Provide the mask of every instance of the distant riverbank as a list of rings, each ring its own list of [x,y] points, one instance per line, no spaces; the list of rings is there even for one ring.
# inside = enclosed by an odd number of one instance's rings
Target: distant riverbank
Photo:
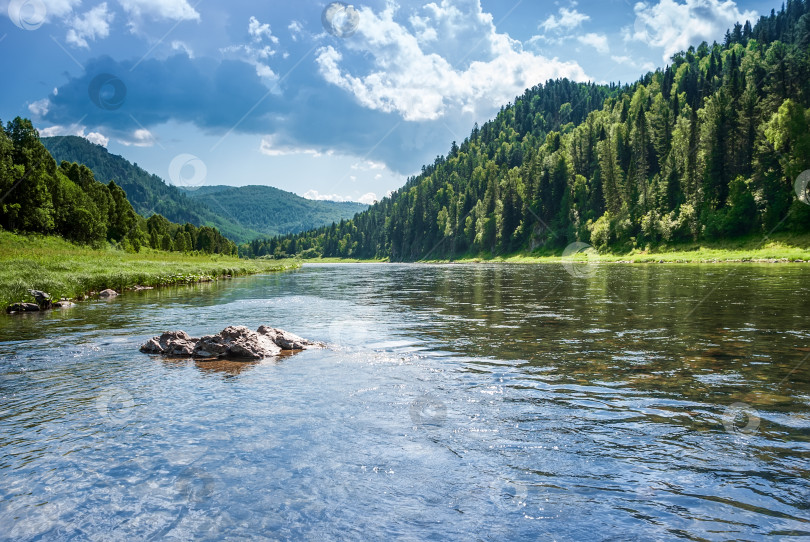
[[[48,293],[56,300],[61,298],[80,299],[108,288],[121,292],[136,286],[153,287],[211,281],[241,275],[281,271],[300,267],[299,261],[247,260],[219,255],[201,255],[143,249],[138,253],[130,253],[110,248],[97,249],[76,245],[54,236],[20,235],[0,230],[0,303],[4,307],[11,303],[32,300],[28,289],[41,290]]]
[[[575,247],[581,251],[563,257],[562,250],[546,251],[538,250],[530,253],[520,252],[507,255],[465,255],[451,259],[445,258],[418,260],[422,263],[510,263],[523,264],[558,263],[571,260],[604,263],[786,263],[810,263],[810,235],[776,234],[764,240],[761,236],[754,236],[727,241],[697,243],[655,247],[648,250],[637,249],[630,251],[600,252],[586,244]],[[349,258],[302,259],[302,263],[380,263],[386,260],[369,260]]]

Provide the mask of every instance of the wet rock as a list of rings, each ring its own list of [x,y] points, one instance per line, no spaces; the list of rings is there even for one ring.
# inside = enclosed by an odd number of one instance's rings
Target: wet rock
[[[152,286],[146,286],[136,285],[132,287],[132,290],[137,291],[147,290],[151,290],[155,288],[151,287]]]
[[[163,333],[161,336],[152,338],[139,348],[141,352],[153,354],[160,354],[174,356],[191,356],[197,343],[201,339],[190,337],[185,331],[169,331]]]
[[[140,351],[146,353],[173,356],[191,356],[197,358],[214,358],[256,360],[279,355],[284,351],[294,351],[323,346],[322,344],[307,340],[286,331],[262,325],[257,332],[243,326],[229,326],[216,335],[210,335],[199,338],[193,338],[183,331],[164,332],[160,337],[154,337],[141,346]]]
[[[202,337],[196,346],[193,353],[194,357],[220,357],[254,359],[260,359],[280,354],[281,348],[268,337],[251,330],[244,326],[229,326],[216,335]]]
[[[40,306],[34,303],[22,302],[24,303],[15,303],[7,307],[6,311],[7,313],[22,312],[34,312],[40,310]]]
[[[321,343],[313,342],[281,329],[271,327],[262,325],[256,330],[259,334],[267,336],[277,345],[284,350],[299,350],[314,347],[324,346]]]
[[[70,308],[75,306],[75,303],[66,300],[62,300],[55,303],[53,305],[54,308]]]
[[[53,303],[50,294],[42,291],[36,290],[29,290],[29,292],[35,299],[36,304],[38,305],[41,310],[47,310],[53,308]]]
[[[98,297],[105,298],[116,297],[114,296],[120,295],[115,290],[109,289],[105,289],[98,293]]]

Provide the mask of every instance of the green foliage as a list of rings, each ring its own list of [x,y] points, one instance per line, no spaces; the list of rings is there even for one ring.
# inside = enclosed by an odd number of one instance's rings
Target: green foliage
[[[440,156],[397,191],[353,218],[303,233],[275,237],[239,247],[244,255],[281,257],[302,254],[326,257],[407,260],[500,255],[521,251],[558,250],[575,241],[589,242],[601,250],[634,250],[665,244],[769,234],[774,227],[796,232],[810,231],[810,211],[795,199],[793,182],[810,164],[810,2],[790,0],[782,10],[728,32],[725,44],[702,44],[674,56],[669,67],[649,73],[631,85],[576,84],[562,78],[528,90],[458,145],[454,141],[447,156]]]
[[[228,187],[203,185],[195,190],[186,190],[166,183],[158,176],[151,174],[120,156],[111,154],[103,147],[76,136],[43,137],[42,141],[56,159],[85,164],[99,180],[111,180],[126,193],[136,213],[147,217],[158,213],[173,222],[215,227],[227,237],[238,242],[244,242],[260,237],[301,232],[347,218],[367,209],[367,205],[349,202],[313,201],[272,187],[260,186]],[[116,224],[116,233],[129,229],[125,224]]]
[[[22,235],[0,230],[0,304],[4,307],[13,302],[30,300],[29,288],[49,292],[54,298],[67,297],[72,298],[108,288],[120,291],[136,285],[153,286],[188,284],[213,280],[221,276],[277,271],[297,266],[297,263],[282,264],[275,262],[247,261],[224,255],[181,254],[145,249],[138,253],[128,253],[108,247],[98,249],[71,243],[60,237],[34,234]]]
[[[77,243],[99,247],[109,242],[117,243],[127,251],[138,252],[143,245],[167,251],[218,253],[233,255],[237,253],[236,245],[213,227],[174,224],[159,214],[155,214],[147,220],[136,214],[123,189],[112,180],[107,186],[95,180],[93,172],[87,166],[65,161],[58,167],[29,120],[17,117],[0,130],[0,227],[7,230],[30,233],[55,234]],[[175,245],[173,240],[180,231],[183,240]]]

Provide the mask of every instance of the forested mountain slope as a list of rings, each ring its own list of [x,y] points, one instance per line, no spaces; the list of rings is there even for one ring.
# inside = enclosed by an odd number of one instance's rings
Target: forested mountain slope
[[[297,233],[352,217],[357,213],[367,209],[369,205],[353,202],[318,201],[306,199],[293,193],[269,186],[253,185],[237,187],[220,185],[210,186],[204,185],[198,189],[187,191],[187,197],[203,203],[213,210],[235,221],[244,227],[270,235]]]
[[[754,233],[765,235],[774,230],[810,230],[810,207],[797,199],[793,183],[810,165],[810,64],[810,4],[802,0],[790,0],[782,10],[761,18],[753,28],[749,21],[728,31],[723,44],[702,44],[673,56],[671,65],[647,75],[630,86],[602,86],[558,80],[528,90],[465,140],[435,161],[399,190],[351,220],[309,232],[250,243],[241,249],[250,256],[259,254],[388,258],[404,260],[562,248],[575,240],[589,243],[601,250],[640,248],[682,241],[730,238]]]

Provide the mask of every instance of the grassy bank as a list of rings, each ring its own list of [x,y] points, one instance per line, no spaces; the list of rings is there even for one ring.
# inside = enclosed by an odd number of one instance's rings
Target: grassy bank
[[[194,255],[156,251],[144,249],[139,253],[128,253],[110,248],[96,249],[75,245],[58,237],[14,234],[0,230],[0,303],[4,307],[12,302],[32,300],[27,289],[38,289],[49,293],[56,299],[61,297],[76,298],[108,288],[120,291],[136,286],[160,286],[213,280],[226,275],[233,276],[286,270],[300,266],[297,260],[268,261],[240,259],[218,255]]]
[[[572,257],[573,258],[604,263],[729,263],[738,262],[810,262],[810,234],[775,234],[767,240],[756,236],[726,241],[694,243],[665,246],[660,246],[650,250],[635,250],[624,252],[597,252],[592,250]],[[520,253],[509,255],[475,256],[463,257],[452,261],[459,262],[549,263],[563,261],[561,250],[555,251],[536,251],[532,253]]]

